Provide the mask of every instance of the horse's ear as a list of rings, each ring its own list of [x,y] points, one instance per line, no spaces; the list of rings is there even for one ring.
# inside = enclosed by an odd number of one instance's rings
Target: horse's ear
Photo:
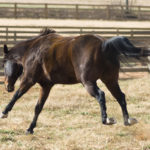
[[[8,48],[6,44],[4,44],[4,54],[8,54],[9,50],[8,52]]]

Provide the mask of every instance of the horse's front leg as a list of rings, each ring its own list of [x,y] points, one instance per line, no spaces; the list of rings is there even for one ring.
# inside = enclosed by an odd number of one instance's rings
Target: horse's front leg
[[[51,84],[47,85],[48,86],[44,85],[42,86],[40,96],[38,101],[35,107],[35,112],[33,120],[30,125],[28,129],[27,130],[26,134],[33,134],[34,131],[32,130],[36,127],[36,123],[39,115],[42,110],[42,109],[49,94],[51,87],[52,89],[53,84]]]
[[[25,81],[21,82],[19,89],[18,89],[9,103],[4,110],[0,116],[0,118],[7,118],[8,114],[8,112],[12,110],[13,107],[16,102],[23,94],[27,92],[30,87],[34,85],[34,83],[27,81],[29,80],[23,80]]]

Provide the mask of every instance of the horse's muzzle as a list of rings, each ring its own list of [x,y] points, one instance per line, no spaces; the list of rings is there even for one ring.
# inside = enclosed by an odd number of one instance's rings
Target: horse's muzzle
[[[7,91],[9,92],[13,92],[14,90],[14,86],[7,85],[6,88]]]

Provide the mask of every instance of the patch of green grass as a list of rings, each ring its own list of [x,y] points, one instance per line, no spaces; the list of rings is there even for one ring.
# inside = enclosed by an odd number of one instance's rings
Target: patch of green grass
[[[73,127],[69,127],[65,129],[68,131],[73,130]]]
[[[74,112],[74,110],[70,109],[64,109],[66,110],[61,110],[61,114],[66,115],[75,113]]]
[[[84,115],[89,115],[89,113],[87,112],[81,112],[81,115],[86,116]]]
[[[19,141],[18,140],[17,144],[20,148],[23,144]]]
[[[9,135],[13,136],[17,135],[24,134],[24,131],[20,130],[15,131],[17,130],[13,131],[0,129],[0,134]]]
[[[4,130],[0,129],[0,134],[5,134],[14,135],[16,133],[14,131]]]
[[[5,136],[1,138],[0,141],[1,142],[3,143],[11,141],[12,142],[16,142],[16,140],[11,136]]]
[[[86,116],[98,117],[97,116],[99,117],[99,114],[92,112],[93,113],[85,112],[81,112],[81,115]]]
[[[148,114],[147,119],[150,120],[150,116]]]
[[[145,145],[147,146],[144,146],[143,150],[150,150],[150,145]]]
[[[116,135],[120,137],[124,137],[128,136],[128,133],[117,133]]]

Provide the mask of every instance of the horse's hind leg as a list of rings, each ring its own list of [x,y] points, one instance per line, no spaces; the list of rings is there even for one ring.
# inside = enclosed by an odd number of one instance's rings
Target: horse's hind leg
[[[7,118],[9,110],[10,111],[11,111],[14,105],[19,98],[25,93],[26,93],[29,88],[34,85],[34,83],[27,81],[29,80],[24,80],[20,85],[19,89],[18,89],[11,100],[2,113],[0,117],[1,118]]]
[[[113,81],[109,82],[104,82],[107,87],[111,93],[116,99],[120,105],[122,110],[124,120],[124,124],[127,125],[131,125],[137,123],[137,120],[133,118],[129,118],[128,109],[127,111],[127,106],[125,98],[125,95],[121,90],[117,81]]]
[[[31,123],[29,128],[28,128],[26,133],[29,134],[33,134],[33,130],[36,126],[36,123],[39,115],[42,110],[42,109],[49,94],[51,87],[52,89],[53,84],[49,85],[46,85],[48,86],[43,85],[41,91],[40,97],[36,105],[35,110],[35,114],[32,122]]]
[[[86,89],[90,95],[96,98],[99,104],[101,109],[102,123],[108,125],[116,123],[114,119],[112,118],[107,118],[106,107],[105,93],[101,90],[99,89],[96,83],[97,82],[93,82],[85,81],[87,82],[83,82],[83,84]]]

